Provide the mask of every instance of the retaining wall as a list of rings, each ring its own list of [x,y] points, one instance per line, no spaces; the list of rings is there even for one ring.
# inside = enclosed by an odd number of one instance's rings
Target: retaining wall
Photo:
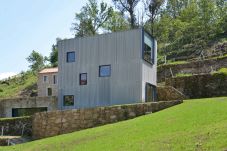
[[[186,97],[183,93],[171,86],[158,86],[157,89],[157,97],[158,101],[167,101],[178,100],[182,100],[186,99]]]
[[[210,97],[227,96],[227,75],[226,75],[222,73],[218,73],[214,74],[197,75],[182,77],[170,78],[166,80],[166,85],[171,86],[175,88],[181,92],[189,98],[206,98]]]
[[[130,119],[139,116],[143,115],[149,112],[154,112],[176,105],[182,103],[182,100],[177,100],[179,101],[153,102],[147,103],[135,104],[116,106],[106,107],[102,107],[87,109],[72,110],[58,111],[47,112],[37,113],[33,115],[33,120],[32,124],[33,130],[33,139],[39,139],[52,136],[68,133],[97,126],[124,120]]]
[[[204,73],[211,73],[212,71],[216,71],[220,69],[220,68],[227,67],[227,57],[222,57],[224,58],[218,58],[206,60],[190,62],[191,63],[179,64],[170,64],[158,66],[157,73],[158,82],[162,82],[165,81],[166,78],[170,78],[172,77],[170,69],[172,70],[173,76],[174,76],[179,73],[199,74]]]

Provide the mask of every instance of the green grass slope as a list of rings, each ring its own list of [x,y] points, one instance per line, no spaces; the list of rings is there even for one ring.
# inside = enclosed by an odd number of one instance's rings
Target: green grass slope
[[[24,72],[26,73],[21,73],[21,74],[15,77],[0,81],[0,99],[14,97],[25,96],[29,95],[28,96],[36,91],[37,76],[35,75],[31,72]]]
[[[130,120],[81,131],[45,139],[39,140],[24,144],[8,147],[1,147],[0,151],[10,151],[14,150],[19,151],[79,151],[103,151],[101,150],[110,151],[143,151],[141,150],[148,151],[148,150],[155,151],[162,151],[170,150],[174,151],[191,150],[222,150],[227,149],[227,97],[218,97],[220,98],[215,98],[192,100],[186,101],[182,104],[162,111]]]

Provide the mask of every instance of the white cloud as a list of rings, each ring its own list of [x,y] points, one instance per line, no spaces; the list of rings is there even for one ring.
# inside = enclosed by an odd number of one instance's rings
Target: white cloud
[[[0,73],[0,80],[5,79],[12,76],[17,75],[17,73],[11,72],[7,72],[3,73]]]

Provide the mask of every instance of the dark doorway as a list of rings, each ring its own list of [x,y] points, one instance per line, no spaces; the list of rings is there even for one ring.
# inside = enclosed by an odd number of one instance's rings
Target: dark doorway
[[[146,83],[145,94],[145,101],[148,102],[156,101],[156,86],[153,85],[149,83]]]
[[[48,88],[47,90],[48,94],[48,96],[52,96],[52,88]]]

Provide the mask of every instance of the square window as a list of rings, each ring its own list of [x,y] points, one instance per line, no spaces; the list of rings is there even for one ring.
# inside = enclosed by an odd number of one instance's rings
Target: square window
[[[46,82],[47,82],[48,78],[47,76],[43,76],[43,81]]]
[[[87,73],[81,73],[80,76],[80,85],[87,85]]]
[[[75,62],[75,52],[67,52],[67,59],[66,57],[67,62]]]
[[[103,66],[99,66],[99,76],[102,77],[110,77],[111,73],[111,66],[109,65],[101,65]]]
[[[74,106],[74,96],[72,95],[66,95],[64,96],[63,105],[66,106]]]

